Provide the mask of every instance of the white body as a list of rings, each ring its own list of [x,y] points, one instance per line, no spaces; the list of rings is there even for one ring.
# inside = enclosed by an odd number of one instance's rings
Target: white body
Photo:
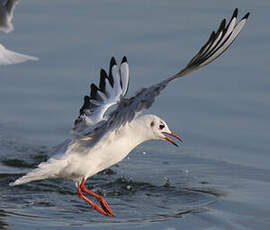
[[[51,178],[60,178],[71,179],[77,183],[78,183],[84,178],[85,180],[95,174],[117,163],[122,160],[128,155],[130,151],[143,142],[148,140],[153,139],[153,133],[150,128],[151,119],[161,119],[153,115],[144,115],[133,120],[133,121],[118,129],[108,133],[95,145],[92,147],[88,147],[91,142],[68,139],[64,144],[58,151],[59,151],[46,162],[40,164],[38,168],[12,183],[10,185],[17,185],[29,182],[30,181]],[[171,132],[167,129],[163,130],[167,132]],[[156,139],[159,139],[157,135]]]

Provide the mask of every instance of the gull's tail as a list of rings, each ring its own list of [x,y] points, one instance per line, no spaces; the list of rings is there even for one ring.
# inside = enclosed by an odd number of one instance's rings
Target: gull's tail
[[[64,175],[63,170],[67,167],[69,160],[70,159],[62,159],[61,154],[65,154],[68,149],[71,139],[66,139],[63,143],[57,146],[54,153],[55,157],[49,158],[49,160],[45,162],[40,163],[37,168],[29,172],[25,175],[17,179],[16,181],[9,183],[10,186],[14,186],[24,184],[33,181],[41,180],[50,178],[54,178],[61,177],[61,175]],[[58,156],[57,158],[56,155]]]
[[[47,162],[44,162],[40,164],[39,164],[38,168],[35,169],[31,171],[25,175],[17,179],[16,181],[9,183],[10,186],[14,186],[24,184],[33,181],[35,181],[50,178],[56,178],[60,171],[60,170],[61,169],[54,164],[58,161],[55,159],[51,159]]]
[[[11,186],[14,186],[19,185],[33,181],[40,180],[48,178],[48,175],[44,174],[40,169],[40,173],[38,170],[34,170],[30,172],[26,174],[26,175],[19,178],[15,181],[8,184]]]

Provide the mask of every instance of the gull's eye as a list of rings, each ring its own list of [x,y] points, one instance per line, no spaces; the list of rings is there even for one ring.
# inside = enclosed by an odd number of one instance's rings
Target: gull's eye
[[[161,130],[166,126],[162,124],[163,125],[159,125],[159,129],[161,129]]]
[[[152,121],[150,125],[152,128],[155,124],[154,121]]]

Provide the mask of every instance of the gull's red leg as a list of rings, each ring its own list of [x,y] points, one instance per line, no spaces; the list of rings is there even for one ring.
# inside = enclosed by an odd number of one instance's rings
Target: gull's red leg
[[[85,192],[87,192],[89,195],[93,196],[98,200],[104,211],[106,211],[107,215],[110,216],[114,216],[112,211],[105,199],[101,196],[91,191],[86,188],[85,187],[85,180],[83,179],[79,187]]]
[[[93,209],[94,209],[100,213],[106,216],[113,216],[113,214],[111,213],[109,213],[103,210],[97,205],[82,194],[81,189],[81,183],[78,187],[77,192],[80,197],[81,198],[87,202],[87,203],[91,205]],[[81,181],[84,182],[84,181],[85,180]]]

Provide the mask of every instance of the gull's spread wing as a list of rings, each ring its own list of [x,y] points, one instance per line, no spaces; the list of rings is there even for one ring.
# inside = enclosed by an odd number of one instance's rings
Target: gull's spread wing
[[[102,68],[100,72],[100,77],[99,88],[95,84],[91,84],[90,89],[90,95],[84,97],[84,102],[80,110],[80,114],[76,120],[75,119],[73,130],[77,132],[77,133],[82,131],[86,128],[95,126],[98,123],[106,119],[105,113],[111,106],[118,103],[123,96],[127,93],[129,81],[129,69],[126,57],[124,57],[120,65],[120,68],[118,67],[114,58],[111,59],[110,63],[110,67],[109,74],[106,73]]]
[[[121,126],[132,120],[135,116],[135,114],[143,109],[148,109],[153,103],[155,99],[166,86],[170,82],[175,79],[182,77],[196,70],[197,70],[213,61],[218,57],[230,46],[241,30],[245,24],[250,13],[247,13],[242,19],[237,22],[237,16],[239,10],[235,9],[231,19],[226,26],[226,19],[223,19],[217,31],[216,32],[212,32],[209,39],[203,47],[199,51],[183,69],[173,76],[163,81],[148,88],[144,88],[135,95],[135,96],[128,99],[123,98],[120,102],[116,110],[111,113],[110,117],[106,123],[107,128],[113,129]]]
[[[38,58],[31,56],[18,53],[11,51],[7,49],[2,45],[0,43],[0,65],[5,65],[21,63],[30,60],[38,60]]]
[[[139,112],[144,109],[148,109],[153,103],[155,99],[166,86],[173,80],[186,75],[196,70],[197,70],[213,61],[218,57],[230,46],[245,24],[249,15],[249,12],[240,20],[237,22],[238,9],[235,9],[231,19],[226,26],[226,19],[223,19],[217,31],[211,33],[209,40],[206,43],[184,68],[175,75],[164,80],[163,81],[148,88],[144,88],[135,95],[135,96],[128,99],[121,97],[117,108],[113,112],[109,114],[108,119],[98,124],[94,127],[85,129],[82,133],[85,139],[97,139],[103,136],[106,131],[116,129],[125,124],[133,120],[137,112]],[[82,109],[86,107],[90,112],[91,108],[91,104],[87,101],[82,108],[81,115],[84,114],[86,110]],[[104,110],[98,113],[104,115]],[[104,97],[100,97],[101,103]]]

